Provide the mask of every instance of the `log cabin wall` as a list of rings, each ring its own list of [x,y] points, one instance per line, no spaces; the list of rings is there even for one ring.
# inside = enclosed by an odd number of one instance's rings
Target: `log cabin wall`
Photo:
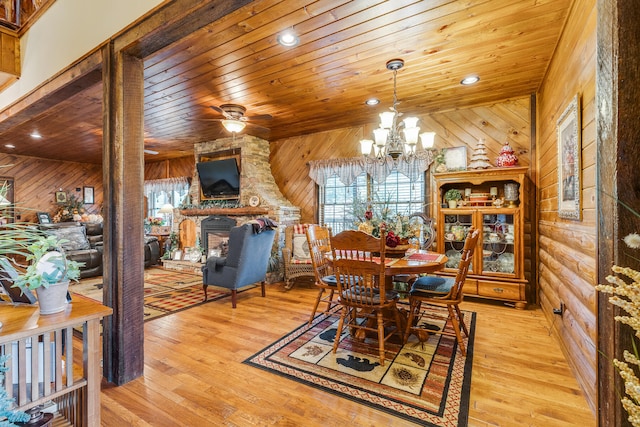
[[[575,0],[556,51],[537,97],[538,103],[538,122],[537,170],[539,194],[538,215],[539,295],[541,306],[560,341],[569,363],[585,393],[588,401],[595,412],[596,388],[596,308],[594,287],[597,282],[596,259],[596,165],[595,120],[596,28],[596,2],[592,0]],[[556,131],[557,120],[576,94],[580,95],[582,154],[582,199],[581,220],[568,220],[558,217],[558,153]],[[552,309],[560,307],[562,302],[565,308],[562,317],[553,314]]]
[[[20,215],[20,221],[37,222],[36,212],[47,212],[53,217],[58,209],[55,199],[55,192],[61,189],[69,196],[73,195],[77,198],[83,199],[83,187],[90,186],[94,188],[94,204],[84,204],[85,210],[87,214],[99,214],[103,203],[102,180],[102,166],[94,164],[57,161],[39,158],[4,154],[0,153],[0,165],[10,165],[0,169],[0,175],[14,179],[15,199],[17,206],[16,215]]]

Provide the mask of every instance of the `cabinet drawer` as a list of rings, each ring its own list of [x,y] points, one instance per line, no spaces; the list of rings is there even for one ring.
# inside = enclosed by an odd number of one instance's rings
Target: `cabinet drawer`
[[[493,282],[478,280],[478,295],[495,298],[511,300],[522,300],[520,289],[522,285],[515,283],[505,283]]]
[[[469,295],[477,295],[478,293],[478,281],[475,279],[466,279],[462,290],[464,294]]]

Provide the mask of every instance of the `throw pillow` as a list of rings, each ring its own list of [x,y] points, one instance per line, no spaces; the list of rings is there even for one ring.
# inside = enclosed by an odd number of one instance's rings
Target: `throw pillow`
[[[299,260],[309,260],[311,259],[308,245],[306,235],[304,234],[294,234],[293,241],[293,251],[294,259]]]
[[[63,250],[68,251],[83,250],[90,249],[90,244],[86,236],[85,226],[66,226],[64,227],[47,229],[47,232],[55,235],[60,239],[64,239],[68,241],[61,245]]]

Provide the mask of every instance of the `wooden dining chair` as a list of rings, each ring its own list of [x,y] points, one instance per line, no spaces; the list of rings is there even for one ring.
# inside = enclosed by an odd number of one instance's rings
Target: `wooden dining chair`
[[[418,235],[416,237],[418,241],[419,249],[430,251],[436,236],[433,224],[433,218],[432,218],[421,212],[417,212],[409,215],[409,222],[413,230],[416,230]],[[410,282],[414,280],[418,276],[413,274],[412,274],[393,275],[393,282],[398,282],[402,284],[402,288],[406,293],[406,288]]]
[[[399,297],[396,291],[386,288],[385,271],[385,231],[381,231],[381,237],[377,238],[361,231],[348,230],[331,237],[331,246],[334,271],[338,286],[339,301],[342,307],[332,353],[336,353],[345,321],[350,333],[358,339],[366,339],[366,332],[376,333],[378,341],[380,364],[384,366],[385,354],[385,343],[393,333],[398,333],[402,340],[403,331],[403,323],[399,312],[396,306]],[[385,334],[385,327],[394,323],[394,328]]]
[[[466,238],[455,278],[447,278],[435,276],[423,276],[414,281],[409,293],[410,309],[404,336],[404,342],[406,343],[411,333],[416,333],[421,342],[427,331],[419,326],[419,319],[425,315],[426,311],[422,311],[422,304],[446,307],[448,311],[447,322],[451,321],[454,330],[454,334],[442,330],[438,331],[428,330],[429,333],[436,333],[455,336],[457,340],[462,354],[466,356],[466,352],[460,329],[461,327],[467,338],[469,334],[460,310],[459,305],[463,299],[462,289],[468,272],[479,235],[479,230],[471,227]]]
[[[319,289],[309,320],[309,324],[311,324],[321,302],[327,302],[325,313],[328,313],[332,307],[339,304],[338,299],[334,300],[334,296],[337,290],[337,281],[328,257],[331,253],[331,228],[313,224],[307,227],[306,232],[308,245],[315,278],[315,286]],[[328,292],[328,296],[324,294]]]

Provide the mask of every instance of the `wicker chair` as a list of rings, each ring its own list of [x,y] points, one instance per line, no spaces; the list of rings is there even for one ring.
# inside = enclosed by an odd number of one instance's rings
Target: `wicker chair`
[[[307,277],[315,279],[312,261],[309,253],[309,249],[306,237],[306,230],[309,224],[296,224],[285,227],[285,239],[284,246],[282,250],[282,256],[284,267],[285,288],[290,290],[293,285],[292,279],[300,277]],[[306,257],[302,256],[301,250],[305,252]]]

